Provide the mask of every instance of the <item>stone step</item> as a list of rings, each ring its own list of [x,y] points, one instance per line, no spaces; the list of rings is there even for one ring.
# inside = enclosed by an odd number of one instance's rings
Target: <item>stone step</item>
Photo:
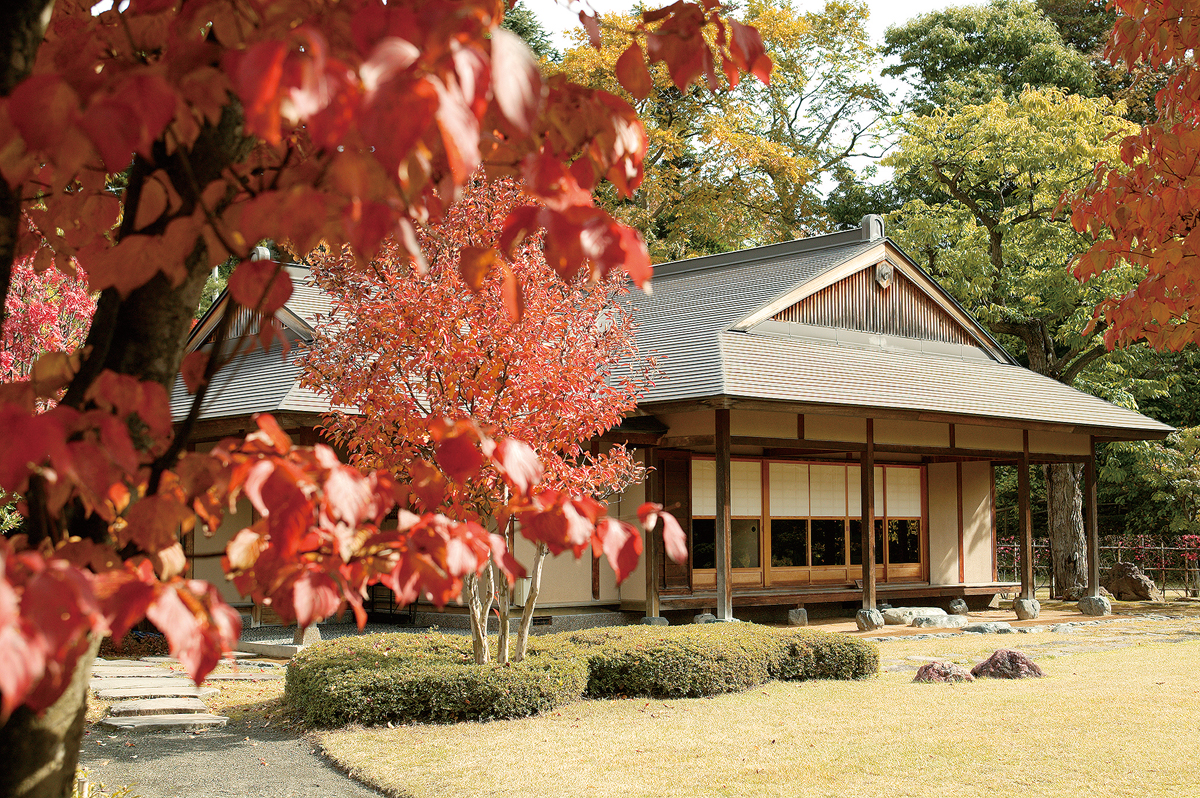
[[[219,687],[196,687],[189,681],[178,679],[175,686],[150,688],[142,687],[135,687],[100,689],[96,691],[96,698],[109,700],[177,697],[193,697],[202,698],[219,693]]]
[[[97,666],[114,667],[153,667],[145,660],[111,659],[96,658],[93,664]]]
[[[191,684],[191,680],[184,677],[113,677],[93,676],[89,682],[89,687],[94,690],[136,687],[150,688],[155,687],[172,687],[179,683]]]
[[[232,673],[212,674],[207,677],[205,681],[251,681],[274,680],[282,679],[284,675],[282,673],[262,672],[255,672],[251,673],[243,672]]]
[[[142,658],[142,661],[148,663],[170,663],[174,664],[179,662],[178,658],[167,656],[148,656]]]
[[[110,707],[108,716],[115,717],[201,713],[205,713],[209,711],[205,703],[196,697],[164,697],[123,701]]]
[[[235,667],[241,669],[264,668],[285,668],[287,664],[261,660],[239,660]]]
[[[100,720],[101,725],[124,731],[142,731],[165,730],[192,731],[210,728],[224,727],[228,721],[227,717],[204,713],[148,715],[125,717],[110,717]]]
[[[144,664],[133,666],[117,666],[107,664],[93,666],[92,677],[135,677],[139,678],[169,676],[175,675],[174,671],[149,664]]]

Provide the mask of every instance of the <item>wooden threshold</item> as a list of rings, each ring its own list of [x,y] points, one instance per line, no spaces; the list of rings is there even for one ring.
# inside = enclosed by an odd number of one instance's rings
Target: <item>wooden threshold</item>
[[[733,591],[733,606],[769,606],[832,603],[862,600],[862,588],[844,586],[830,587],[797,587]],[[877,584],[877,596],[881,599],[934,598],[974,596],[1016,591],[1020,587],[1019,583],[996,583],[961,585],[931,585],[927,583]],[[703,591],[685,595],[660,595],[660,603],[662,610],[712,608],[716,599],[716,591]]]

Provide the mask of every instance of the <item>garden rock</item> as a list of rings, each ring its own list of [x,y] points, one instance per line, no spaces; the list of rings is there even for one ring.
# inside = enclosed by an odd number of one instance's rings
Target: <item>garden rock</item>
[[[882,613],[885,623],[889,625],[900,625],[905,626],[910,625],[915,617],[941,617],[947,614],[943,609],[936,607],[899,607],[886,610]]]
[[[985,677],[990,678],[1014,679],[1032,677],[1041,677],[1045,675],[1041,668],[1027,655],[1019,651],[1007,649],[999,649],[984,662],[977,664],[970,673],[977,678]]]
[[[701,624],[714,623],[718,620],[715,615],[711,613],[702,613],[694,616],[694,623]]]
[[[1013,601],[1012,608],[1019,620],[1033,620],[1038,618],[1040,613],[1040,603],[1035,599],[1030,599],[1018,598]]]
[[[308,645],[320,642],[322,641],[321,632],[315,623],[303,629],[297,628],[293,638],[293,645]]]
[[[1105,616],[1111,614],[1112,609],[1111,604],[1108,599],[1102,596],[1090,597],[1092,596],[1085,596],[1079,600],[1078,607],[1082,614],[1093,616]]]
[[[1116,599],[1124,601],[1162,601],[1163,597],[1152,580],[1145,576],[1135,563],[1119,562],[1113,566],[1106,578],[1102,580],[1102,584]]]
[[[968,613],[968,606],[965,600],[961,598],[954,598],[949,605],[949,610],[951,614],[959,616],[966,616]]]
[[[971,622],[966,617],[958,615],[947,615],[945,616],[927,616],[917,617],[913,619],[911,626],[917,628],[963,628]]]
[[[971,682],[975,681],[975,677],[964,668],[954,663],[939,661],[927,663],[919,668],[913,681],[920,683],[938,683]]]
[[[885,624],[884,616],[877,609],[864,609],[857,610],[856,617],[856,622],[857,628],[861,631],[871,631],[882,628]]]
[[[1014,631],[1010,624],[1006,622],[980,622],[967,625],[963,627],[963,631],[985,634],[998,634],[1009,633]]]
[[[788,611],[788,622],[789,626],[807,626],[809,621],[806,608],[795,608]]]
[[[648,616],[641,619],[641,625],[660,626],[666,626],[670,624],[667,618],[660,616]]]

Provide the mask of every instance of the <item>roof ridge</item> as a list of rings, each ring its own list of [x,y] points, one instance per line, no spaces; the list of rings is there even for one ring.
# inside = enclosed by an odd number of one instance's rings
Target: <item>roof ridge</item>
[[[836,247],[855,245],[874,245],[885,239],[866,240],[862,228],[854,228],[849,230],[744,249],[657,264],[653,267],[654,277],[674,275],[719,268],[735,264],[740,265],[752,262],[808,253]]]

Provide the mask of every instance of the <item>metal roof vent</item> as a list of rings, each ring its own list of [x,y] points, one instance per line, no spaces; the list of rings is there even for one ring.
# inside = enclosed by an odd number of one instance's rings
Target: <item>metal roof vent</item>
[[[882,216],[875,214],[868,214],[863,217],[860,223],[861,234],[864,241],[873,241],[885,238],[885,224]]]

